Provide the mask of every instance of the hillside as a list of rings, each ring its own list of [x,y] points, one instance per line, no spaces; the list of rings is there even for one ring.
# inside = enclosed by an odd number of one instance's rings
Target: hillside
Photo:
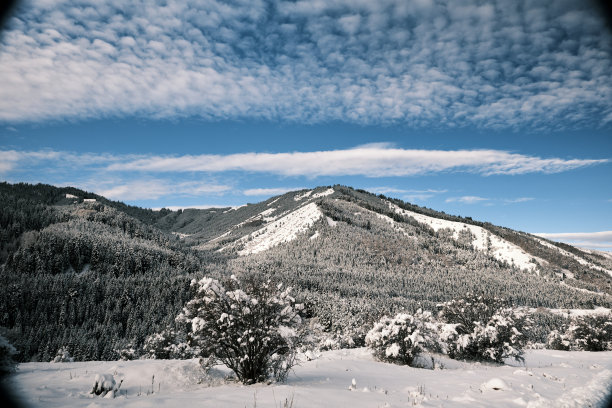
[[[7,285],[0,302],[0,325],[4,333],[20,351],[20,360],[47,361],[62,345],[68,345],[77,359],[111,359],[130,342],[137,349],[148,335],[176,325],[174,318],[190,296],[189,281],[204,274],[215,276],[252,271],[265,274],[294,286],[299,297],[306,303],[308,315],[318,319],[322,331],[342,344],[360,344],[365,326],[384,314],[402,309],[435,308],[437,303],[473,292],[502,296],[518,306],[560,308],[612,307],[612,271],[609,258],[594,251],[585,251],[520,232],[467,218],[453,216],[393,199],[338,185],[292,192],[238,208],[175,211],[139,209],[73,188],[0,183],[0,245],[1,277]],[[557,317],[541,314],[541,324],[552,324]]]

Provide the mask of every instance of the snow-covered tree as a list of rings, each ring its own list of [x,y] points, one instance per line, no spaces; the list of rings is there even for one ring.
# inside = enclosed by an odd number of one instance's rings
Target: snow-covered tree
[[[300,312],[304,306],[295,303],[295,299],[290,295],[291,287],[283,289],[283,284],[277,284],[251,273],[240,280],[234,276],[221,282],[211,278],[204,278],[199,281],[191,281],[197,292],[195,298],[188,302],[177,320],[190,324],[194,342],[200,347],[203,356],[208,356],[220,361],[234,371],[238,379],[246,384],[263,381],[269,378],[282,379],[291,367],[298,336],[296,330],[301,321]]]
[[[415,314],[401,313],[392,318],[384,317],[379,321],[375,323],[373,327],[366,336],[366,345],[373,350],[375,357],[380,360],[399,364],[412,365],[414,359],[430,341],[431,337],[431,313],[418,310]]]

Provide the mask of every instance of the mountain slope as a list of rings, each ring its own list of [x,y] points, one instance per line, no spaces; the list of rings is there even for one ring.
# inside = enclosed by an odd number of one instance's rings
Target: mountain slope
[[[249,271],[264,274],[294,286],[310,317],[316,317],[322,331],[348,344],[359,344],[368,325],[383,314],[423,307],[434,310],[437,303],[475,292],[504,297],[514,304],[532,307],[573,308],[612,307],[609,258],[512,230],[415,206],[401,201],[338,185],[291,192],[257,203],[235,208],[168,210],[155,211],[128,206],[77,189],[0,183],[0,277],[7,288],[0,296],[0,329],[21,351],[20,360],[47,360],[62,346],[68,345],[76,359],[109,359],[130,342],[137,349],[148,335],[176,325],[174,318],[190,295],[189,280],[206,275],[217,277]],[[542,316],[543,325],[551,325],[561,317]],[[545,327],[536,336],[547,334]]]
[[[301,233],[315,234],[314,223],[323,217],[322,207],[330,214],[329,221],[334,219],[351,224],[358,224],[354,214],[360,211],[369,211],[386,220],[389,228],[405,232],[407,224],[442,239],[450,239],[461,245],[471,247],[473,251],[483,253],[501,263],[538,274],[553,275],[566,280],[568,284],[585,289],[610,293],[610,280],[612,273],[609,263],[601,256],[562,244],[555,243],[535,236],[467,218],[455,217],[399,201],[340,186],[336,186],[287,193],[258,204],[217,212],[210,222],[202,222],[202,218],[192,217],[192,221],[174,232],[181,233],[197,222],[198,228],[193,234],[183,237],[187,245],[197,243],[196,248],[229,252],[233,251],[240,256],[256,253],[295,239]],[[351,213],[338,210],[338,201],[352,202],[359,206]]]

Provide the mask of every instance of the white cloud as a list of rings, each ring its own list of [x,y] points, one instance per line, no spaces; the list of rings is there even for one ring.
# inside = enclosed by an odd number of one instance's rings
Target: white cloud
[[[403,196],[403,199],[410,202],[420,201],[424,201],[434,197],[434,194],[418,193],[414,193],[416,194],[408,194]]]
[[[483,5],[478,1],[407,2],[403,0],[361,1],[348,0],[322,1],[182,1],[168,0],[164,6],[153,6],[148,1],[82,0],[76,3],[67,1],[30,1],[10,20],[0,46],[0,120],[14,122],[69,118],[94,118],[127,115],[158,117],[198,116],[215,119],[255,118],[308,122],[343,121],[374,124],[401,123],[414,127],[450,127],[472,125],[484,128],[582,128],[608,124],[612,115],[612,39],[601,16],[580,2],[550,2],[538,0],[519,5],[505,1]]]
[[[449,197],[444,201],[448,203],[454,202],[458,202],[466,204],[474,204],[482,202],[487,203],[484,205],[493,205],[494,202],[500,202],[506,204],[522,203],[534,200],[534,198],[530,197],[508,198],[488,198],[476,196],[464,196],[460,197]]]
[[[126,183],[108,185],[105,187],[92,188],[94,192],[110,199],[127,200],[157,199],[161,197],[167,197],[175,195],[183,197],[190,196],[197,196],[203,194],[221,194],[230,190],[230,186],[193,182],[185,182],[175,183],[168,180],[154,180],[133,180]]]
[[[598,232],[581,232],[559,233],[534,233],[534,234],[548,239],[557,240],[583,241],[602,242],[612,242],[612,231],[600,231]]]
[[[243,194],[247,196],[271,196],[280,195],[292,191],[301,190],[305,187],[297,187],[293,188],[289,187],[282,187],[280,188],[256,188],[244,190]]]
[[[174,211],[189,209],[205,209],[224,208],[233,207],[229,205],[187,205],[185,206],[174,206],[156,207],[151,209],[156,211],[160,211],[163,207],[169,210]]]
[[[368,191],[375,194],[386,194],[390,193],[401,194],[409,193],[420,194],[435,194],[444,193],[448,191],[445,189],[427,189],[423,190],[407,189],[402,189],[393,187],[381,186],[379,187],[375,187],[367,188]]]
[[[432,150],[411,150],[395,148],[359,147],[354,149],[308,152],[276,153],[247,153],[223,155],[152,156],[118,162],[109,165],[108,170],[124,171],[177,172],[197,171],[208,172],[241,171],[276,174],[286,176],[307,176],[311,177],[324,176],[361,175],[368,177],[410,176],[449,171],[459,171],[476,173],[484,175],[511,175],[531,173],[556,173],[591,165],[607,163],[607,159],[567,159],[555,158],[547,159],[495,150],[456,150],[452,151]]]
[[[403,189],[392,187],[383,186],[379,187],[375,187],[369,188],[367,190],[375,194],[386,194],[384,195],[393,194],[401,194],[403,199],[410,202],[421,201],[425,201],[435,196],[435,195],[447,192],[447,189],[424,189],[420,190],[416,189]]]
[[[373,146],[350,149],[308,152],[274,153],[247,153],[220,155],[191,155],[175,156],[143,155],[80,154],[53,150],[29,151],[0,150],[0,157],[5,167],[5,173],[44,165],[50,168],[71,169],[88,169],[106,173],[138,172],[145,173],[169,173],[192,172],[217,173],[232,171],[273,174],[284,176],[304,176],[309,177],[330,176],[400,177],[449,172],[464,172],[485,175],[517,175],[531,173],[556,173],[610,162],[606,159],[577,159],[543,158],[495,150],[414,150]],[[443,190],[405,190],[381,187],[369,190],[373,192],[381,191],[424,194],[439,193]],[[129,186],[121,187],[128,195]],[[120,191],[119,187],[110,193]],[[529,198],[519,198],[523,201]]]
[[[463,196],[459,197],[449,197],[444,201],[448,203],[453,202],[457,202],[467,204],[472,204],[490,200],[487,198],[485,198],[477,196]]]
[[[612,251],[612,231],[600,231],[598,232],[581,232],[559,233],[533,233],[535,235],[552,240],[562,242],[581,247],[611,251]]]
[[[503,202],[510,204],[515,203],[520,203],[525,202],[532,201],[536,198],[530,197],[518,197],[520,198],[508,199],[503,199]]]

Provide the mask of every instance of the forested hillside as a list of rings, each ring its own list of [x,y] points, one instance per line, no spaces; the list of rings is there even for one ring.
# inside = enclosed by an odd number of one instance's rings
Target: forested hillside
[[[435,309],[436,304],[473,292],[504,297],[515,305],[558,308],[612,307],[610,260],[604,256],[472,219],[452,216],[390,198],[339,186],[293,192],[258,203],[236,208],[179,211],[142,209],[116,202],[74,188],[0,183],[0,277],[5,289],[0,296],[0,331],[19,349],[19,360],[48,360],[65,345],[77,359],[117,359],[119,350],[128,346],[139,349],[148,335],[176,326],[174,319],[191,295],[189,283],[194,278],[252,272],[267,275],[295,287],[297,296],[305,303],[308,317],[315,317],[324,333],[350,345],[362,341],[365,327],[385,314],[404,309],[413,311],[420,307]]]
[[[225,261],[223,255],[187,249],[175,236],[150,225],[157,218],[163,217],[168,211],[143,210],[108,201],[98,196],[75,189],[1,183],[0,188],[0,217],[2,260],[0,275],[4,289],[0,295],[0,327],[19,351],[20,360],[49,360],[62,345],[67,345],[77,359],[116,359],[117,351],[131,342],[141,344],[146,336],[173,324],[175,316],[188,298],[190,280],[211,268],[222,268]]]

